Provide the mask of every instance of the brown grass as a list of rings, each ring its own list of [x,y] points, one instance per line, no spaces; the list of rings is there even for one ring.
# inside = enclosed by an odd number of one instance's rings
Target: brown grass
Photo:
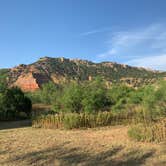
[[[62,165],[60,166],[80,165],[78,166],[86,165],[117,166],[130,166],[145,165],[149,166],[154,165],[158,166],[162,165],[166,165],[166,152],[163,144],[140,143],[132,141],[128,138],[127,133],[127,127],[121,126],[116,126],[114,127],[110,127],[98,128],[83,130],[62,130],[40,129],[34,129],[30,127],[23,128],[11,129],[0,130],[0,165],[9,166],[30,166],[28,165],[37,166],[51,166],[55,166]]]

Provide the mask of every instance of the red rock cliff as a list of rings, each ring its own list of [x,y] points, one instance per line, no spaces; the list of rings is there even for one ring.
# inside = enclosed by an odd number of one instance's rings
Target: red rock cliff
[[[40,88],[39,87],[39,86],[36,79],[34,77],[32,73],[27,73],[29,74],[19,76],[17,80],[13,85],[13,86],[17,86],[19,87],[24,91],[34,91]]]

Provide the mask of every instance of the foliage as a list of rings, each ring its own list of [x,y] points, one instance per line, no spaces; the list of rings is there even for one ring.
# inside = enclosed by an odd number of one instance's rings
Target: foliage
[[[134,90],[134,89],[127,86],[123,84],[119,84],[117,85],[113,85],[113,87],[108,91],[108,95],[111,102],[112,100],[113,105],[112,103],[112,110],[115,111],[120,111],[124,109],[129,100],[131,95],[130,95]]]
[[[70,84],[65,86],[59,99],[58,102],[55,102],[54,107],[53,109],[57,112],[63,111],[66,112],[76,112],[74,113],[86,112],[105,111],[107,110],[111,103],[110,102],[108,99],[107,94],[107,90],[105,86],[105,85],[101,79],[97,79],[95,80],[90,82],[86,82],[81,84],[77,83],[70,83]]]
[[[165,93],[166,83],[164,82],[159,82],[159,83],[155,85],[147,86],[135,92],[135,95],[138,96],[137,105],[141,105],[142,109],[142,113],[141,111],[139,112],[143,114],[145,120],[146,119],[148,121],[152,121],[159,117],[165,116],[166,114],[165,107],[166,109],[166,91]]]
[[[31,113],[32,103],[31,105],[31,100],[27,97],[24,94],[19,88],[13,87],[14,88],[6,89],[5,89],[3,93],[0,93],[0,119],[3,120],[11,120],[23,117],[30,117]]]
[[[48,82],[50,83],[43,84],[40,90],[39,90],[35,92],[30,92],[26,94],[29,98],[30,97],[33,103],[39,103],[48,104],[48,105],[56,102],[57,96],[60,96],[60,87],[52,82]]]
[[[84,88],[84,91],[82,103],[84,111],[87,112],[104,111],[106,111],[111,104],[111,100],[110,102],[107,95],[107,90],[105,85],[102,79],[100,78],[95,78],[97,79],[84,85],[83,90]]]
[[[166,88],[166,83],[162,82],[152,86],[146,86],[141,88],[135,89],[127,86],[123,84],[118,84],[112,85],[110,89],[107,87],[105,82],[100,78],[97,78],[92,81],[83,82],[83,83],[76,82],[72,82],[66,85],[62,85],[58,87],[52,83],[45,84],[41,90],[34,93],[31,97],[33,102],[35,100],[44,104],[51,104],[54,112],[73,112],[78,113],[85,112],[89,113],[101,111],[107,111],[120,112],[124,111],[129,112],[133,112],[139,117],[147,121],[152,121],[156,118],[161,116],[165,116],[166,113],[165,108],[166,98],[166,94],[164,89]]]
[[[67,112],[81,112],[82,108],[82,106],[81,102],[83,97],[83,93],[82,86],[78,84],[74,83],[72,83],[66,86],[65,87],[63,91],[64,92],[62,97],[61,100],[62,103],[61,104],[63,108],[64,111]]]
[[[4,78],[2,79],[1,77],[0,82],[0,93],[4,93],[4,92],[7,88],[7,84],[5,79]]]
[[[2,79],[6,79],[7,75],[8,75],[9,69],[0,69],[0,81]]]
[[[36,124],[40,124],[41,126],[45,126],[45,122],[53,127],[53,124],[67,128],[91,127],[95,126],[112,125],[116,121],[127,123],[131,122],[135,124],[141,124],[132,128],[129,132],[132,137],[137,137],[138,140],[151,140],[150,134],[151,130],[148,126],[156,122],[156,120],[160,119],[166,115],[166,90],[166,82],[159,82],[156,84],[135,89],[127,86],[123,84],[117,84],[107,87],[105,82],[100,78],[93,79],[95,80],[80,83],[78,82],[73,82],[63,86],[55,91],[56,95],[55,96],[50,93],[50,97],[52,101],[52,107],[55,115],[48,115],[38,119]],[[49,93],[49,88],[46,87],[45,94]],[[116,117],[118,119],[113,121],[112,117]],[[147,127],[142,130],[142,126]],[[142,134],[146,131],[146,135]]]
[[[58,85],[55,84],[51,82],[44,84],[41,89],[40,98],[42,102],[43,100],[43,103],[48,104],[50,104],[56,100],[57,93],[58,89]]]

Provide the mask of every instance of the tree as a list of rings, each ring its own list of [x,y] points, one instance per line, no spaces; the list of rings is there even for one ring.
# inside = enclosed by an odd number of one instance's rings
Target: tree
[[[96,78],[95,80],[87,83],[84,87],[84,93],[82,102],[83,108],[85,112],[92,112],[105,110],[109,107],[111,103],[108,98],[107,93],[106,85],[105,84],[101,78]]]
[[[65,87],[63,93],[63,95],[61,99],[61,104],[62,108],[64,111],[75,112],[81,112],[82,108],[82,103],[81,103],[83,95],[82,86],[79,84],[75,83],[71,83],[71,84]]]
[[[50,104],[54,103],[57,97],[58,91],[59,90],[57,85],[52,82],[48,82],[50,83],[43,84],[42,88],[39,93],[41,101],[46,104]]]
[[[111,103],[110,102],[107,95],[107,91],[106,86],[102,79],[98,78],[93,81],[90,81],[79,84],[80,83],[70,83],[70,84],[65,86],[62,93],[62,96],[58,98],[58,99],[53,108],[56,112],[59,111],[74,112],[79,113],[84,111],[87,112],[92,112],[106,110],[108,109]]]
[[[7,89],[7,85],[6,78],[2,78],[4,77],[0,78],[0,93],[2,93]]]
[[[7,89],[3,92],[5,93],[1,93],[0,100],[0,106],[1,114],[2,114],[4,119],[9,120],[10,118],[10,120],[14,119],[19,118],[21,113],[24,113],[29,117],[31,113],[32,104],[30,99],[24,95],[24,94],[19,88],[13,87],[14,88]]]
[[[109,90],[108,91],[109,100],[112,102],[112,107],[111,105],[112,110],[117,111],[122,111],[120,110],[124,109],[130,98],[131,93],[135,90],[134,89],[125,85],[121,84],[117,84],[119,85],[113,85],[113,87]]]

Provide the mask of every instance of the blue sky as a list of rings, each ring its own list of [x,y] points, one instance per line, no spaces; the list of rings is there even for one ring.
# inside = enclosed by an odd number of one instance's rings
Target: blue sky
[[[22,63],[26,64],[31,63],[44,56],[74,58],[87,59],[95,62],[106,61],[112,61],[136,66],[140,66],[162,70],[166,70],[166,0],[0,0],[0,68],[12,67]]]

